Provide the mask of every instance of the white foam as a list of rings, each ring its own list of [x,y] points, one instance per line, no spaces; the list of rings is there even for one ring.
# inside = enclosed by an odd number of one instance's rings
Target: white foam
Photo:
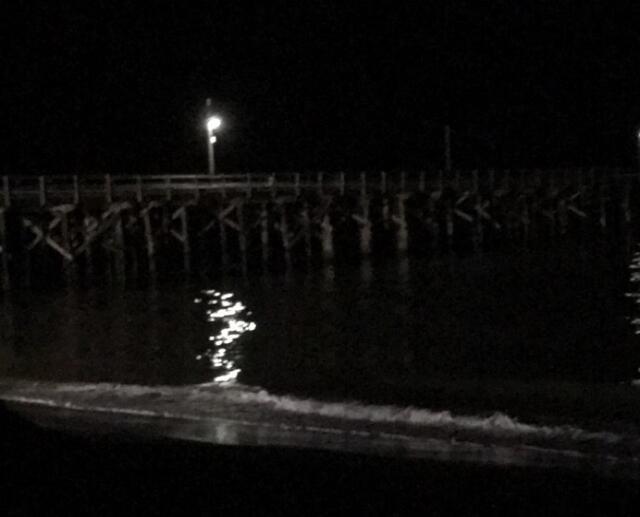
[[[267,405],[273,409],[308,415],[316,415],[345,420],[378,423],[400,424],[418,427],[447,429],[452,431],[466,430],[502,436],[519,437],[536,437],[548,439],[559,438],[577,441],[590,441],[617,444],[625,440],[624,436],[608,431],[595,432],[568,425],[548,426],[523,423],[505,414],[498,412],[486,417],[467,415],[454,415],[449,411],[432,411],[424,408],[372,405],[366,405],[353,402],[325,402],[288,396],[279,396],[273,395],[264,390],[253,391],[230,389],[223,393],[224,398],[240,403],[257,403]],[[640,440],[631,438],[640,447]]]
[[[640,439],[638,433],[621,434],[606,430],[589,430],[570,425],[539,425],[524,422],[503,413],[495,413],[489,416],[473,415],[456,415],[448,411],[433,411],[425,408],[362,404],[357,402],[331,402],[287,396],[278,396],[261,389],[238,385],[224,386],[214,384],[174,387],[107,384],[14,382],[0,383],[0,398],[9,401],[93,411],[108,411],[170,418],[243,420],[258,423],[298,424],[309,427],[347,429],[351,432],[382,433],[410,436],[444,435],[453,437],[463,435],[465,439],[487,443],[499,441],[527,445],[563,448],[607,449],[612,446],[618,446],[640,458]]]

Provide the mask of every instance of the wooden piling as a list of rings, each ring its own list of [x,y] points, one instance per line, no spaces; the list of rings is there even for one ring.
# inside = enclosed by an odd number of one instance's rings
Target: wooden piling
[[[77,175],[73,175],[73,203],[76,207],[80,202],[80,192],[78,176]]]
[[[46,206],[47,199],[46,188],[46,181],[44,176],[39,176],[38,180],[39,188],[39,199],[40,207],[42,207]]]
[[[311,247],[311,227],[309,214],[309,210],[307,202],[303,202],[300,214],[300,220],[301,230],[305,245],[305,254],[308,260],[310,259],[312,250]]]
[[[360,251],[363,256],[368,256],[371,252],[372,225],[370,219],[370,201],[368,197],[365,196],[360,198],[360,213],[355,216],[356,221],[359,223],[360,235]]]
[[[280,234],[285,261],[290,264],[297,249],[309,259],[318,251],[329,261],[340,243],[333,241],[344,218],[332,216],[338,209],[330,210],[331,196],[342,197],[340,204],[357,224],[356,238],[364,258],[371,253],[372,226],[370,210],[375,202],[376,220],[390,230],[397,251],[402,254],[420,233],[409,232],[409,223],[417,223],[427,230],[434,245],[451,249],[464,237],[477,251],[481,248],[489,226],[498,229],[504,221],[512,238],[528,242],[536,238],[536,224],[548,222],[549,233],[568,234],[578,230],[587,231],[586,221],[591,217],[590,230],[610,231],[617,222],[629,230],[635,214],[636,178],[604,174],[558,171],[533,174],[518,169],[511,178],[508,172],[479,177],[477,171],[462,175],[458,170],[434,183],[422,172],[415,176],[404,173],[392,176],[382,172],[369,178],[363,173],[351,179],[342,172],[327,178],[321,173],[311,178],[301,174],[289,175],[281,181],[272,175],[207,178],[191,177],[180,181],[177,176],[145,178],[140,176],[91,178],[74,175],[51,180],[43,176],[15,181],[6,176],[0,178],[0,288],[8,288],[11,262],[7,249],[7,210],[12,200],[21,199],[17,216],[23,224],[27,263],[40,243],[59,254],[68,266],[79,261],[91,275],[91,251],[106,246],[110,251],[110,270],[115,277],[133,274],[138,256],[131,246],[145,246],[150,277],[154,276],[159,252],[156,240],[160,234],[180,242],[186,272],[191,269],[191,245],[196,236],[189,236],[188,205],[219,204],[205,229],[199,229],[198,235],[204,235],[211,228],[218,228],[223,265],[227,267],[231,252],[227,247],[227,232],[232,229],[238,232],[238,248],[233,249],[237,267],[246,270],[251,232],[255,232],[262,246],[262,261],[266,266],[270,259],[269,241],[275,228]],[[155,206],[167,209],[162,221],[164,233],[153,227]],[[79,214],[81,204],[101,211],[101,215]],[[137,211],[124,201],[129,195],[135,198]],[[471,231],[458,233],[459,226],[468,224]],[[275,208],[271,214],[268,208],[273,201]],[[320,250],[313,246],[320,239]]]
[[[154,233],[152,225],[151,214],[151,210],[155,207],[154,203],[149,203],[141,212],[143,222],[145,238],[145,245],[147,257],[149,277],[153,280],[156,276],[155,245]]]
[[[75,256],[74,256],[71,244],[69,226],[69,210],[62,210],[59,212],[60,222],[60,226],[61,246],[65,253],[62,253],[64,260],[64,272],[68,285],[71,285],[75,279]]]
[[[266,203],[262,202],[260,206],[259,224],[260,228],[261,244],[261,249],[262,261],[264,268],[268,264],[269,258],[269,215]]]
[[[454,214],[453,203],[450,199],[446,203],[446,218],[445,222],[446,230],[446,243],[447,251],[452,251],[453,247],[454,225]]]
[[[393,219],[396,225],[396,244],[397,250],[401,253],[407,252],[408,246],[408,233],[406,217],[405,204],[406,197],[403,193],[396,196],[396,212],[394,215]]]
[[[112,204],[113,200],[112,185],[111,175],[107,174],[106,174],[104,179],[105,191],[105,198],[106,202],[108,205]]]
[[[291,267],[291,260],[290,237],[287,216],[286,206],[281,200],[278,204],[278,208],[280,213],[279,232],[280,230],[282,244],[284,252],[284,256],[287,267]]]
[[[191,252],[190,235],[188,223],[188,213],[187,206],[183,206],[179,211],[183,242],[183,254],[184,270],[187,274],[191,273]]]
[[[115,279],[117,283],[121,284],[125,282],[126,269],[125,260],[125,246],[123,225],[122,216],[122,211],[118,210],[116,219],[113,230],[113,242],[114,262],[115,260],[114,269]]]
[[[333,228],[330,216],[327,211],[322,218],[321,231],[322,250],[323,256],[324,261],[331,261],[334,255],[333,232]]]

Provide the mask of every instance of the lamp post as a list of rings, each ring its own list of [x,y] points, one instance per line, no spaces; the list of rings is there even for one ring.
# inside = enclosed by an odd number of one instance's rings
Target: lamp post
[[[206,121],[208,148],[208,171],[209,175],[215,175],[215,163],[214,144],[216,143],[217,139],[215,132],[220,128],[222,121],[220,117],[208,114]],[[211,104],[211,100],[207,98],[207,108],[210,109]]]

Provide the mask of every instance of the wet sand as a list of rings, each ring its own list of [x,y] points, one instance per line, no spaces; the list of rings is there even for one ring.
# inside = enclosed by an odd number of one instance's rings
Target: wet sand
[[[383,458],[361,455],[278,448],[228,447],[107,432],[98,436],[86,436],[42,429],[3,407],[0,411],[0,468],[3,515],[26,515],[38,513],[103,512],[131,512],[149,514],[168,514],[213,515],[225,512],[259,515],[286,514],[332,514],[342,511],[352,514],[385,515],[427,514],[432,515],[634,515],[640,503],[640,485],[637,481],[588,475],[556,469],[505,468],[431,461]]]

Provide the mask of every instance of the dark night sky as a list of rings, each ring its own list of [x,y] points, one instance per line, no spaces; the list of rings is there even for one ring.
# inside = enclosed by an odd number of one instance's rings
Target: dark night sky
[[[204,172],[206,167],[205,133],[202,120],[205,98],[210,96],[227,122],[217,147],[219,171],[412,169],[442,166],[442,125],[448,120],[454,129],[453,163],[462,167],[631,165],[634,160],[634,128],[640,120],[640,8],[637,2],[593,2],[496,0],[492,2],[330,2],[326,1],[208,2],[199,6],[185,2],[156,2],[153,8],[133,1],[122,3],[94,0],[70,8],[68,2],[17,3],[4,13],[1,29],[3,79],[1,106],[3,121],[1,173],[63,172]]]

